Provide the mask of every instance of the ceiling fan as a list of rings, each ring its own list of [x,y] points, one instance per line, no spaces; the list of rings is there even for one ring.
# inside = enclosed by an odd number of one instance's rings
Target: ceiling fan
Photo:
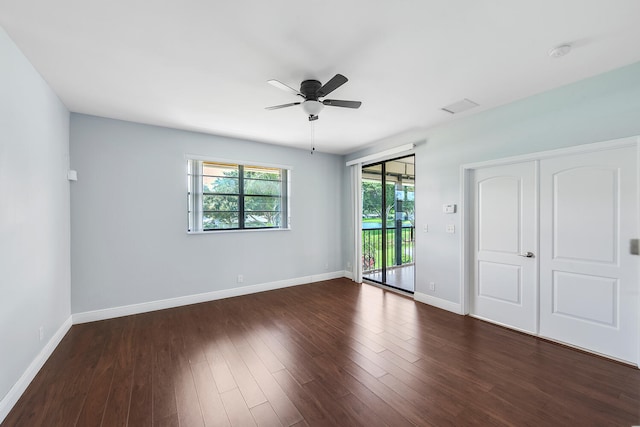
[[[326,106],[331,106],[357,109],[363,104],[359,101],[352,101],[329,99],[320,100],[348,81],[346,77],[340,74],[336,74],[335,76],[323,85],[317,80],[306,80],[301,83],[299,91],[277,80],[269,80],[268,83],[278,88],[304,98],[304,101],[266,107],[267,110],[272,110],[284,108],[297,105],[301,105],[303,110],[309,117],[309,121],[317,120],[319,112]]]

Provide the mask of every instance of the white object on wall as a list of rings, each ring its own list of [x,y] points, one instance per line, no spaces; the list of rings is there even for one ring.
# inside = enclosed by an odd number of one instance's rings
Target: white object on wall
[[[445,204],[442,206],[443,212],[443,213],[448,214],[452,214],[456,213],[456,204]]]

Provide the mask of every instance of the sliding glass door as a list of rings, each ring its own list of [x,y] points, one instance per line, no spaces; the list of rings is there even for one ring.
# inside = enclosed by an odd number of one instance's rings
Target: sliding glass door
[[[414,217],[415,195],[414,155],[365,166],[362,169],[362,255],[363,278],[375,282],[410,292],[414,292],[414,252],[415,240]]]

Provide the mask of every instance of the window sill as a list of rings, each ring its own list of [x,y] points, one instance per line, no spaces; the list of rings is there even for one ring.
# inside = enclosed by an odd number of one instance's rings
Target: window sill
[[[187,235],[213,235],[217,234],[238,233],[242,233],[249,232],[253,233],[258,232],[274,232],[291,231],[291,227],[287,228],[269,228],[247,229],[237,229],[225,230],[227,229],[204,231],[187,231]]]

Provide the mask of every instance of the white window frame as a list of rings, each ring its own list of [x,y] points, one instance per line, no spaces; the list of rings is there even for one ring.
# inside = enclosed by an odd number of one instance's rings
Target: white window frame
[[[291,230],[291,178],[293,169],[291,166],[250,161],[242,161],[209,157],[205,156],[186,154],[185,157],[187,164],[187,234],[212,234],[230,232],[257,232]],[[283,182],[283,192],[281,199],[282,223],[280,227],[272,227],[254,228],[250,227],[240,228],[216,229],[202,229],[203,216],[202,201],[203,194],[202,181],[202,164],[207,162],[216,163],[232,164],[247,167],[264,167],[281,169],[284,173]],[[194,166],[199,172],[193,173]],[[240,197],[244,197],[241,193]]]

